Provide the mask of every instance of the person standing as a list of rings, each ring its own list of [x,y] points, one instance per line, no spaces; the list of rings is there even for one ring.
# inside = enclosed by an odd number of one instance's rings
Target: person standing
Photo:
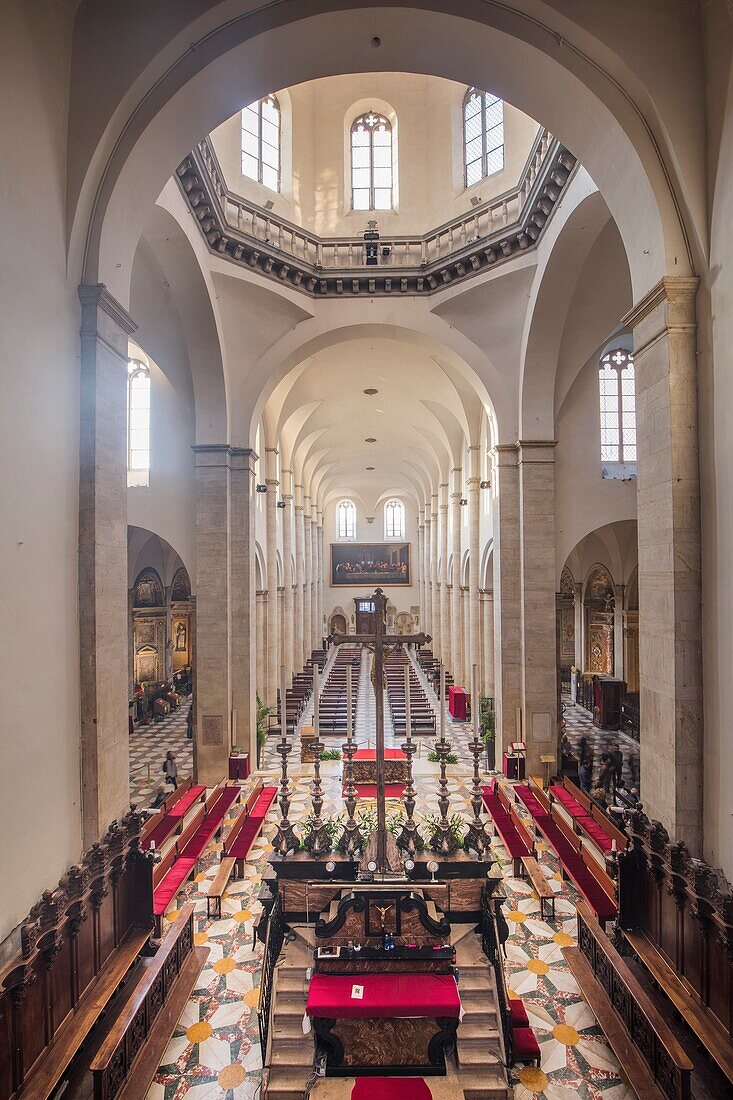
[[[591,790],[592,778],[592,768],[586,755],[581,760],[578,770],[580,788],[584,793],[589,794]]]
[[[610,754],[614,775],[614,785],[617,789],[622,780],[623,762],[623,754],[618,743],[614,743]]]
[[[172,750],[169,750],[164,761],[162,770],[166,776],[166,782],[172,784],[175,790],[177,787],[177,767],[175,755]]]
[[[601,766],[599,776],[598,785],[602,788],[607,800],[609,796],[614,776],[614,766],[610,754],[604,753],[601,758]]]

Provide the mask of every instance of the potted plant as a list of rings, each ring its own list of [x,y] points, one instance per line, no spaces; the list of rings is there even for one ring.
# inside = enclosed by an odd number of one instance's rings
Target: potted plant
[[[268,705],[263,703],[258,693],[256,699],[257,706],[256,717],[257,757],[257,768],[260,769],[262,765],[262,754],[267,739],[268,719],[276,710],[275,706]]]
[[[487,771],[491,772],[495,770],[495,713],[493,707],[493,700],[483,696],[480,701],[480,712],[479,725],[480,733],[486,749],[486,765]]]

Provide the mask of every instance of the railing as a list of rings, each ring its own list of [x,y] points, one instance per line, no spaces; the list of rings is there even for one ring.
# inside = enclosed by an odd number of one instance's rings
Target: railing
[[[547,130],[540,129],[516,187],[435,228],[424,236],[381,236],[369,263],[363,236],[322,238],[230,191],[209,139],[202,140],[177,169],[178,182],[211,250],[310,294],[328,295],[357,294],[363,290],[371,294],[429,293],[457,279],[470,276],[535,244],[578,162]]]
[[[271,1008],[275,966],[280,955],[287,927],[284,917],[281,895],[277,894],[269,915],[264,950],[258,1006],[258,1020],[261,1052],[263,1067],[266,1063],[267,1049],[271,1015]]]
[[[506,1067],[510,1071],[513,1061],[513,1048],[511,1018],[508,991],[501,956],[501,939],[497,928],[496,907],[500,902],[498,898],[493,898],[488,889],[484,887],[481,900],[481,910],[480,927],[482,942],[482,950],[490,962],[494,971],[497,996],[497,1010],[502,1031]]]
[[[638,699],[638,695],[634,694],[633,696],[627,695],[623,700],[621,704],[621,727],[622,731],[638,741],[640,740],[640,712]]]

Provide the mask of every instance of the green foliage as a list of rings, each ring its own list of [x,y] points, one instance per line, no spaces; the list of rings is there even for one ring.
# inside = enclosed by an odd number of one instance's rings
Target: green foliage
[[[387,829],[390,834],[397,839],[401,832],[406,819],[406,814],[402,811],[398,811],[387,818]],[[414,833],[417,851],[422,851],[425,847],[425,841],[418,828],[416,828]]]
[[[330,748],[322,751],[320,755],[320,761],[328,761],[341,760],[341,753],[338,749]]]
[[[452,741],[446,741],[448,751],[445,757],[446,764],[458,764],[458,757],[451,751],[453,747]],[[440,757],[436,749],[434,749],[429,752],[427,759],[431,762],[436,763],[440,763]]]
[[[495,737],[495,713],[493,707],[493,700],[482,696],[480,703],[480,713],[479,726],[482,739],[485,742],[493,741]]]
[[[448,824],[449,832],[455,840],[459,848],[464,848],[465,821],[460,813],[454,813],[448,819]],[[425,819],[425,827],[428,832],[428,836],[431,841],[440,828],[440,818],[438,814],[433,813],[428,815]]]
[[[329,837],[332,847],[335,843],[337,837],[343,828],[342,815],[335,817],[322,816],[321,819]],[[300,845],[301,849],[305,849],[305,840],[311,830],[315,815],[311,812],[299,823],[300,833]]]
[[[265,744],[267,735],[268,722],[268,718],[272,715],[276,713],[276,707],[271,705],[267,705],[263,703],[258,693],[256,699],[257,706],[256,719],[257,742],[262,748]]]

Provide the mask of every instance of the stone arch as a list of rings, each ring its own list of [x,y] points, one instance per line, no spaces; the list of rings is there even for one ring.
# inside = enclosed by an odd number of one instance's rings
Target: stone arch
[[[424,72],[492,88],[505,99],[546,124],[579,156],[599,183],[622,229],[633,264],[636,298],[654,284],[665,270],[690,271],[699,248],[695,227],[704,242],[704,179],[688,168],[682,133],[692,133],[687,114],[678,124],[672,106],[662,112],[660,89],[635,71],[622,45],[626,37],[613,40],[596,10],[586,5],[587,25],[576,25],[546,4],[531,14],[505,5],[485,4],[460,18],[431,0],[419,0],[379,12],[384,49],[354,54],[354,42],[368,42],[373,34],[373,11],[347,9],[346,1],[315,0],[306,11],[294,2],[239,13],[221,23],[218,4],[186,26],[187,11],[161,29],[151,26],[144,72],[114,72],[115,106],[106,87],[90,85],[92,53],[105,52],[105,43],[89,33],[94,5],[83,4],[76,21],[74,51],[79,73],[71,93],[69,198],[73,261],[89,283],[110,277],[109,289],[125,305],[130,255],[121,236],[135,233],[141,210],[149,209],[179,159],[208,131],[274,84],[278,88],[343,71],[342,57],[353,58],[350,67]],[[106,20],[111,43],[120,32],[119,11]],[[268,32],[272,49],[262,49],[262,32]],[[93,121],[82,104],[96,102]],[[202,96],[201,87],[217,89],[216,97]],[[638,223],[647,227],[639,248]]]

